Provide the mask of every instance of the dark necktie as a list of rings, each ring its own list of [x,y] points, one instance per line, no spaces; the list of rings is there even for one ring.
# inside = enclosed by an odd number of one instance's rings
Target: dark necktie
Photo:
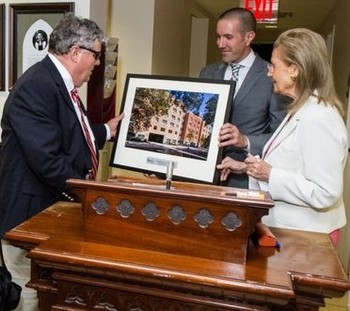
[[[235,63],[231,63],[228,65],[230,65],[232,72],[231,79],[229,80],[238,81],[239,73],[239,71],[241,67],[241,65]]]
[[[71,92],[72,100],[73,98],[74,102],[78,105],[80,113],[81,123],[86,141],[89,149],[92,165],[91,171],[89,173],[89,179],[94,180],[96,177],[98,166],[98,162],[96,153],[96,149],[87,126],[84,116],[85,114],[82,107],[82,103],[79,96],[76,88],[74,88]]]

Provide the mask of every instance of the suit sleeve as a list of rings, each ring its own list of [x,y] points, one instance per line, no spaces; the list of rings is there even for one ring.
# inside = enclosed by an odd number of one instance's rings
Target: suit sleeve
[[[106,141],[107,133],[106,134],[106,129],[104,124],[91,124],[92,131],[93,131],[96,142],[99,149],[102,149]]]
[[[272,93],[270,101],[268,114],[269,120],[269,125],[268,129],[265,134],[251,135],[247,135],[250,142],[250,153],[256,155],[261,155],[263,148],[266,143],[283,120],[286,114],[286,109],[291,100],[289,97],[284,96],[274,93]]]

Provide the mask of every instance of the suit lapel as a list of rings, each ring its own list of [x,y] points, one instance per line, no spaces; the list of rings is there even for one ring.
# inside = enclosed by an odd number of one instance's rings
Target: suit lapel
[[[61,76],[56,67],[49,57],[47,55],[42,61],[43,65],[48,68],[48,70],[56,84],[62,96],[62,97],[67,105],[74,113],[75,115],[75,110],[69,93],[68,92],[64,82]]]
[[[74,117],[78,123],[85,141],[85,136],[83,130],[80,125],[80,121],[76,112],[72,101],[70,95],[67,90],[66,86],[62,78],[62,77],[54,64],[48,56],[46,56],[42,61],[43,66],[45,66],[48,70],[56,84],[62,97],[64,101],[72,112]],[[95,142],[94,142],[97,154],[97,158],[98,156],[98,147],[96,139]],[[83,103],[82,106],[84,113],[86,113]]]
[[[251,92],[255,85],[257,80],[259,79],[262,74],[266,75],[267,73],[265,62],[257,55],[256,56],[256,57],[252,65],[252,66],[248,72],[247,75],[240,88],[236,95],[235,100],[237,103],[241,102],[244,97]]]
[[[318,102],[318,100],[312,95],[301,108],[292,116],[288,113],[287,115],[280,125],[273,134],[269,141],[265,144],[264,149],[262,155],[263,158],[268,154],[274,149],[289,136],[294,132],[299,122],[302,118],[304,114],[309,113],[305,111],[307,111],[307,107]]]
[[[225,63],[220,63],[220,65],[216,68],[214,72],[214,77],[212,78],[217,79],[224,79],[226,68],[227,70],[227,64]]]
[[[294,131],[298,123],[299,119],[297,116],[292,117],[289,113],[284,119],[280,125],[273,134],[269,140],[265,145],[262,154],[262,158],[264,158],[270,153],[283,141]]]

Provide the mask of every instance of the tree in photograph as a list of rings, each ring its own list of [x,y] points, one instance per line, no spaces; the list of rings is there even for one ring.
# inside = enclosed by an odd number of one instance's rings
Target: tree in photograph
[[[182,101],[185,107],[186,111],[189,111],[193,113],[198,116],[200,115],[200,109],[204,99],[204,95],[203,93],[195,92],[175,91],[171,91],[170,94],[180,101]]]
[[[134,132],[147,131],[151,125],[151,121],[152,117],[157,116],[165,115],[168,113],[170,96],[169,91],[159,89],[147,88],[136,88],[135,96],[132,111],[132,115],[130,119],[129,132]]]
[[[216,111],[218,100],[218,94],[213,94],[213,96],[209,98],[209,99],[207,102],[203,117],[203,119],[206,123],[207,124],[213,124],[214,122]]]

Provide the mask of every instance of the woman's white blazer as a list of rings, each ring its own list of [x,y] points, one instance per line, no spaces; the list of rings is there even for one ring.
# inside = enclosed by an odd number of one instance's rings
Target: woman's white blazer
[[[318,102],[317,98],[312,95],[301,109],[291,117],[287,116],[265,146],[262,156],[264,160],[272,165],[268,184],[251,179],[251,188],[258,188],[269,191],[275,203],[274,207],[270,209],[269,215],[263,217],[262,221],[269,226],[329,233],[345,225],[346,221],[344,204],[342,196],[343,188],[343,173],[348,152],[348,143],[347,132],[344,122],[337,110]]]

